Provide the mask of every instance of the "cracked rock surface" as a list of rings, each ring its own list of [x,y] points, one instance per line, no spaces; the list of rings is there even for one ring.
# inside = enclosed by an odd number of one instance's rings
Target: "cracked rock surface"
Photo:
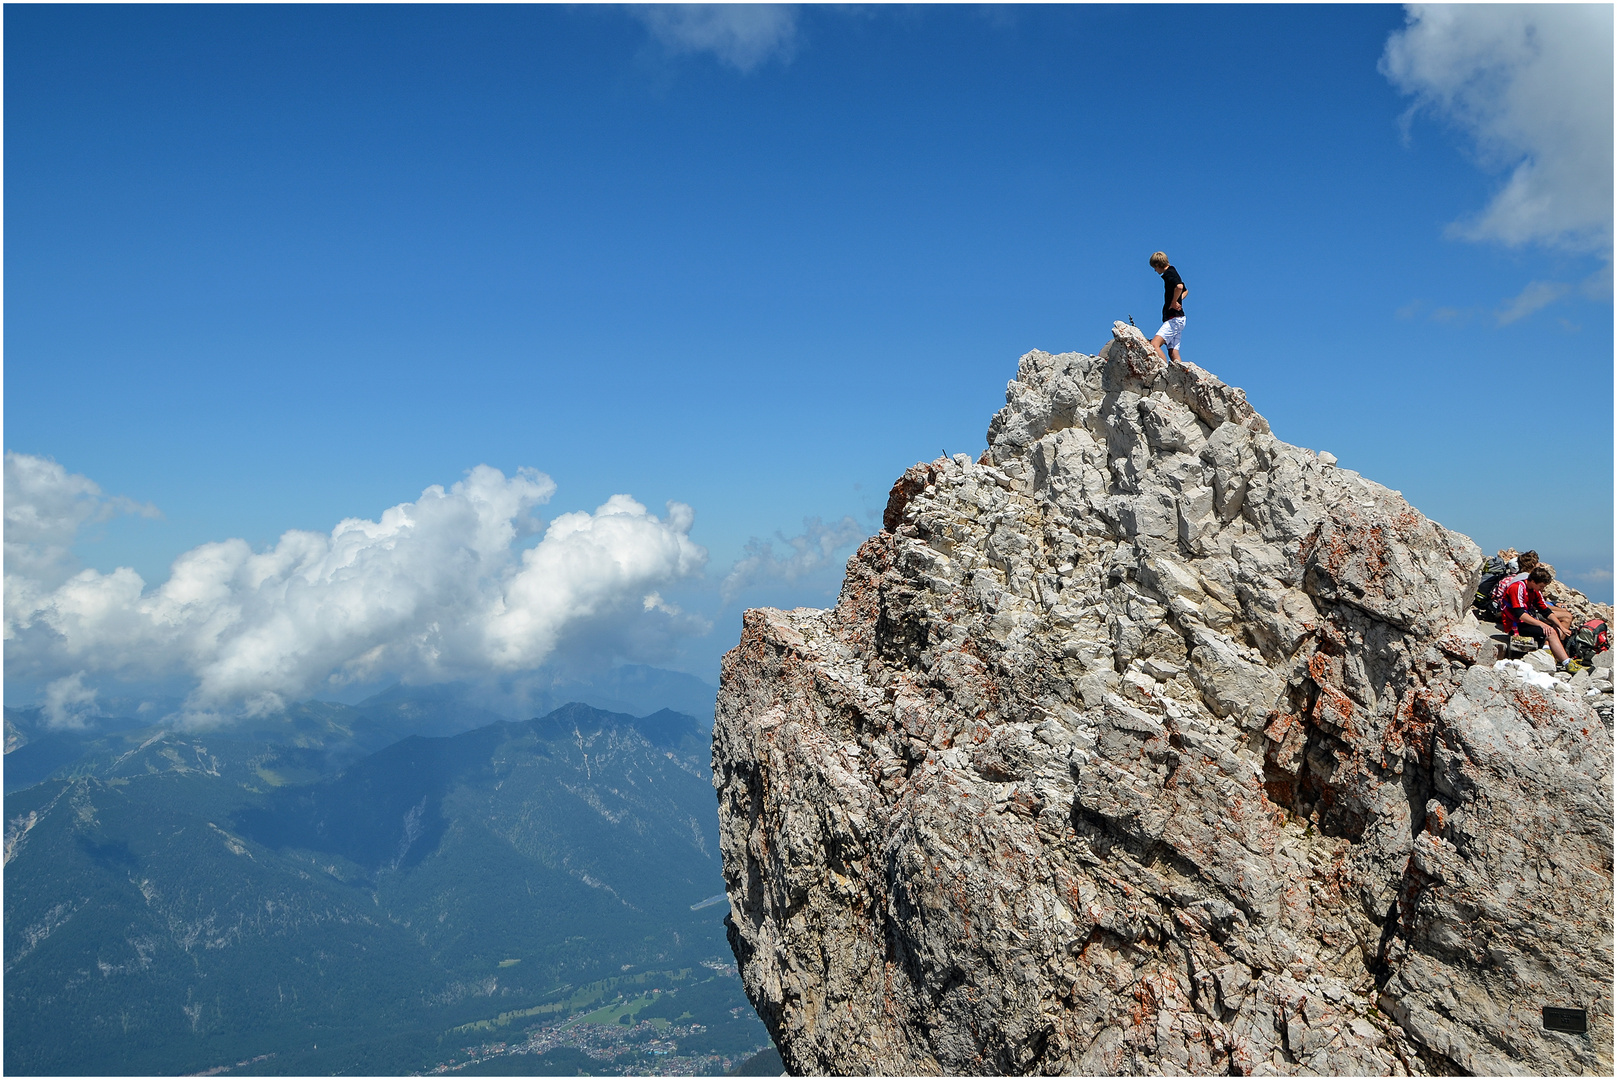
[[[1134,328],[1120,323],[1100,355],[1028,353],[988,431],[989,451],[913,466],[894,486],[883,529],[856,552],[834,610],[747,611],[740,644],[724,658],[713,754],[733,946],[750,996],[794,1073],[1612,1073],[1612,793],[1610,667],[1572,681],[1524,677],[1527,665],[1494,666],[1494,645],[1467,611],[1483,559],[1472,541],[1425,518],[1397,493],[1276,438],[1240,392],[1190,364],[1165,364]],[[1543,1031],[1543,1006],[1587,1009],[1588,1035]]]

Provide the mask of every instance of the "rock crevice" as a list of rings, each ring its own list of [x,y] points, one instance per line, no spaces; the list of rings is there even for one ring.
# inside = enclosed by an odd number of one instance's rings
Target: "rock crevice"
[[[894,484],[881,531],[856,552],[834,610],[747,611],[740,645],[725,657],[713,746],[732,940],[748,992],[794,1073],[1610,1073],[1612,1037],[1610,680],[1541,686],[1494,664],[1494,645],[1468,612],[1483,560],[1475,543],[1416,512],[1400,495],[1275,437],[1241,392],[1191,364],[1166,364],[1133,327],[1119,323],[1100,355],[1028,353],[988,431],[989,450],[913,466]],[[1544,1005],[1587,1009],[1589,1036],[1543,1031]]]

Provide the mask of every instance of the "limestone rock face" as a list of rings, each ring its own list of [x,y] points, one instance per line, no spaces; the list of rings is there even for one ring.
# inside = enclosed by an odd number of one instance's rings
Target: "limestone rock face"
[[[794,1073],[1610,1073],[1612,1069],[1612,770],[1609,669],[1573,683],[1495,659],[1493,644],[1467,611],[1483,559],[1472,541],[1425,518],[1394,492],[1274,437],[1242,393],[1190,364],[1166,364],[1133,327],[1119,323],[1101,355],[1028,353],[989,432],[989,451],[913,466],[894,486],[883,529],[854,555],[834,610],[748,611],[740,644],[724,660],[713,755],[733,944],[748,992]],[[1588,1035],[1543,1031],[1543,1006],[1587,1009]]]

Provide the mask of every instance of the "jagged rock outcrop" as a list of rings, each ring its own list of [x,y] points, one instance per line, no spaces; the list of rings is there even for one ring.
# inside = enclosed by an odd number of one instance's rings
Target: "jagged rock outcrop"
[[[1482,564],[1477,545],[1417,513],[1400,495],[1274,437],[1242,393],[1190,364],[1167,364],[1121,322],[1101,355],[1028,353],[978,462],[963,454],[910,468],[894,487],[882,531],[858,550],[834,610],[748,611],[740,644],[725,657],[713,747],[732,941],[748,991],[794,1073],[1610,1073],[1612,1068],[1612,781],[1610,667],[1571,683],[1493,664],[1495,647],[1467,610]],[[1543,1031],[1543,1006],[1587,1009],[1587,1036]]]

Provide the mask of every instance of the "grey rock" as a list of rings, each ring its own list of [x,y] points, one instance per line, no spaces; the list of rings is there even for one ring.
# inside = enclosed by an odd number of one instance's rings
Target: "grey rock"
[[[1528,653],[1520,659],[1536,670],[1547,673],[1556,672],[1557,662],[1547,648],[1541,648]]]
[[[1611,696],[1537,687],[1492,665],[1498,649],[1467,609],[1483,561],[1475,543],[1421,516],[1400,495],[1276,438],[1242,393],[1192,365],[1165,363],[1134,328],[1118,323],[1100,355],[1028,353],[989,429],[989,451],[916,465],[895,483],[881,531],[855,553],[834,610],[747,611],[740,644],[725,657],[712,754],[734,949],[749,994],[793,1073],[1606,1073],[1612,1071]],[[1544,1004],[1587,1008],[1588,1038],[1540,1031]]]

